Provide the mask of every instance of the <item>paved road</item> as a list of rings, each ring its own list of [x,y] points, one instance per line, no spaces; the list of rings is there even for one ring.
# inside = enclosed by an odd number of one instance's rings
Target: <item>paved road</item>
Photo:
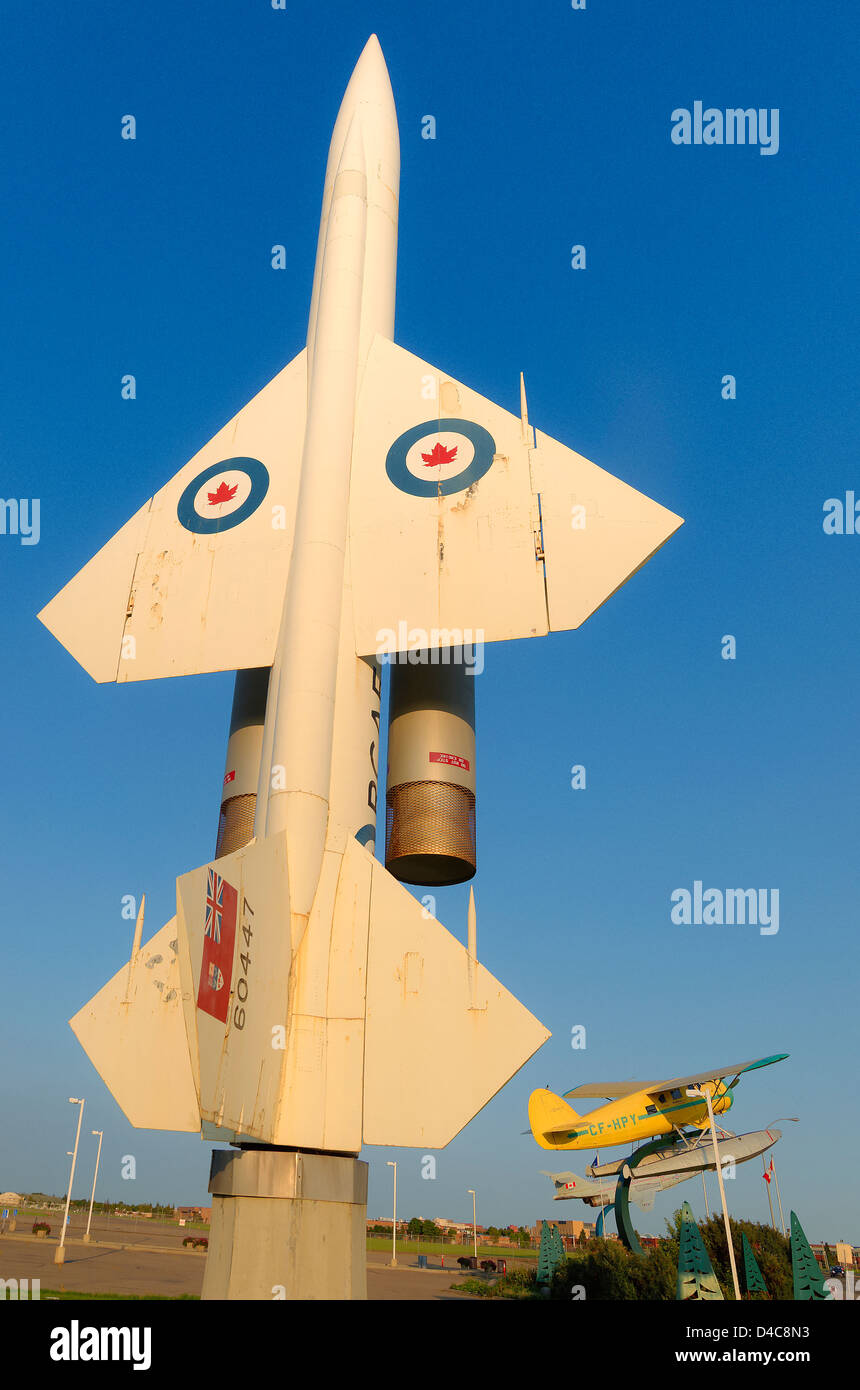
[[[122,1249],[95,1243],[87,1245],[74,1236],[67,1237],[65,1263],[58,1267],[53,1261],[56,1240],[41,1240],[17,1233],[0,1238],[0,1278],[39,1279],[43,1289],[98,1293],[113,1292],[122,1295],[150,1293],[178,1299],[182,1294],[200,1296],[205,1266],[205,1256],[180,1250],[143,1249],[139,1240]],[[419,1270],[412,1255],[395,1269],[387,1267],[388,1256],[380,1252],[369,1252],[367,1269],[368,1299],[375,1301],[463,1301],[466,1296],[449,1291],[452,1283],[461,1280],[459,1270]]]
[[[121,1295],[151,1293],[177,1298],[183,1294],[200,1295],[206,1257],[184,1252],[159,1253],[136,1248],[116,1249],[67,1239],[65,1263],[60,1267],[53,1262],[56,1240],[38,1241],[34,1238],[21,1239],[8,1235],[0,1238],[0,1278],[40,1279],[42,1288],[95,1293],[115,1292]]]

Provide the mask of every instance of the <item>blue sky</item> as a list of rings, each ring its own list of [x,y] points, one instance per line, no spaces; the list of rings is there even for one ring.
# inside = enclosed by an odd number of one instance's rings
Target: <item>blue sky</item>
[[[553,1039],[438,1159],[436,1181],[422,1181],[418,1151],[398,1153],[400,1212],[467,1219],[476,1186],[479,1221],[526,1221],[550,1214],[545,1156],[522,1132],[531,1088],[679,1072],[785,1050],[790,1060],[744,1079],[730,1121],[740,1132],[797,1114],[775,1153],[782,1193],[812,1238],[860,1240],[856,1193],[821,1174],[845,1171],[860,1142],[856,1100],[858,536],[823,533],[823,502],[860,488],[856,449],[856,21],[837,6],[723,4],[717,12],[686,4],[456,4],[348,3],[120,7],[94,0],[85,7],[11,5],[4,23],[2,497],[41,499],[40,543],[0,534],[3,729],[0,1187],[64,1191],[75,1116],[66,1096],[87,1097],[79,1196],[92,1177],[90,1128],[105,1128],[100,1194],[132,1200],[207,1201],[208,1147],[195,1138],[132,1131],[65,1024],[127,956],[132,932],[120,899],[146,890],[152,929],[173,914],[174,878],[212,854],[233,677],[227,674],[120,687],[95,685],[34,617],[95,550],[304,344],[327,144],[343,88],[368,34],[379,33],[397,101],[402,155],[397,341],[514,411],[523,369],[534,423],[687,519],[665,550],[577,632],[489,648],[478,688],[478,943],[482,961],[552,1029]],[[669,894],[695,882],[780,890],[780,930],[672,924]],[[694,104],[779,108],[780,150],[672,144],[671,111]],[[755,1160],[729,1186],[735,1213],[767,1220],[766,1192]],[[390,1209],[389,1151],[370,1150],[370,1215]],[[455,932],[464,927],[467,887],[439,894],[439,917]],[[670,1192],[638,1228],[657,1231],[677,1203]],[[135,373],[137,401],[120,400],[120,376]],[[136,115],[137,141],[120,140],[121,116]],[[120,1159],[137,1156],[137,1182],[121,1181]],[[270,269],[272,244],[287,246],[287,270]],[[587,789],[570,789],[571,764],[587,767]],[[586,245],[587,269],[571,270],[571,245]],[[420,138],[423,115],[436,116],[436,141]],[[737,638],[737,660],[720,658],[724,634]],[[575,1024],[587,1027],[586,1051],[569,1046]],[[737,399],[721,399],[724,374],[737,377]],[[678,1190],[702,1212],[699,1182]]]

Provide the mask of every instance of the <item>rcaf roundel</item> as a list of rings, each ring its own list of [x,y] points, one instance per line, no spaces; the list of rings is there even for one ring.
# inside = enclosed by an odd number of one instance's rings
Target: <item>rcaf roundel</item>
[[[474,422],[459,418],[448,418],[430,421],[414,426],[399,436],[389,448],[386,460],[386,472],[391,482],[402,491],[418,497],[448,496],[468,488],[485,474],[492,465],[495,452],[495,441],[486,429]]]
[[[240,524],[253,514],[265,498],[269,485],[269,473],[261,461],[248,457],[234,457],[209,466],[192,479],[183,492],[177,507],[177,515],[180,522],[187,530],[199,534],[214,534],[228,530]]]

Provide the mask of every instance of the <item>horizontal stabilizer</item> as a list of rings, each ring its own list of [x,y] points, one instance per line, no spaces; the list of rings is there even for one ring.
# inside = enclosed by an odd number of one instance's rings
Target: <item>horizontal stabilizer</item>
[[[142,947],[133,950],[132,957],[69,1022],[74,1033],[131,1124],[139,1128],[197,1132],[201,1125],[183,1018],[176,919],[171,919]]]
[[[302,351],[148,501],[39,614],[40,619],[97,682],[123,682],[272,665],[290,559],[306,412],[306,353]]]
[[[434,1148],[446,1145],[551,1036],[544,1026],[472,956],[379,862],[373,859],[368,969],[364,1139],[367,1144]]]
[[[363,1144],[440,1148],[447,1144],[550,1036],[547,1030],[354,838],[326,851],[316,900],[306,925],[292,940],[286,835],[280,831],[177,879],[177,915],[72,1021],[73,1030],[133,1124],[155,1128],[195,1129],[292,1147],[356,1153]]]

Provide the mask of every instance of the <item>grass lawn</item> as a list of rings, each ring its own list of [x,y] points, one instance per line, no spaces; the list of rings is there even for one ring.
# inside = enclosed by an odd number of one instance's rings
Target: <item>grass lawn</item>
[[[445,1255],[455,1261],[459,1256],[470,1256],[474,1254],[474,1245],[471,1241],[464,1244],[435,1241],[428,1238],[411,1238],[407,1241],[398,1235],[396,1249],[400,1255],[419,1254]],[[515,1258],[537,1260],[537,1252],[528,1248],[500,1247],[478,1243],[478,1258],[499,1258],[510,1259]],[[367,1236],[367,1249],[375,1251],[390,1251],[392,1244],[390,1236]]]
[[[47,1290],[40,1291],[40,1300],[77,1301],[89,1300],[110,1301],[199,1301],[199,1296],[191,1294],[173,1295],[163,1295],[151,1294],[147,1295],[123,1294],[108,1292],[99,1293]]]

